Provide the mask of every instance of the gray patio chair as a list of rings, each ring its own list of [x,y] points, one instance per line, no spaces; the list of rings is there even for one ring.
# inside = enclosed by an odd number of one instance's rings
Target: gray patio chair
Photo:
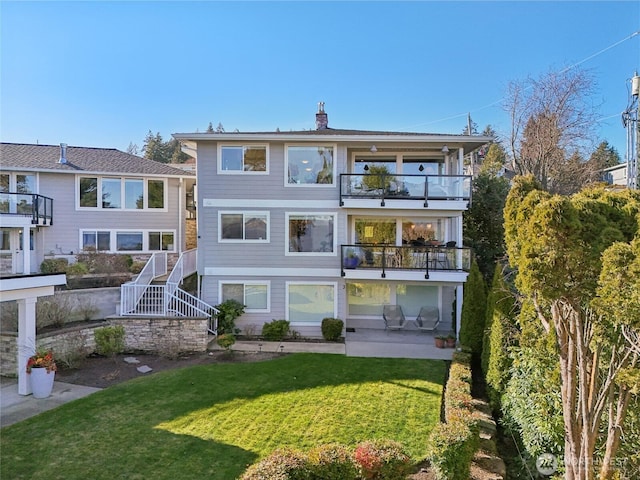
[[[437,307],[425,307],[427,306],[421,308],[419,313],[415,321],[416,326],[419,330],[432,332],[436,330],[440,322],[439,315],[439,311]]]
[[[383,305],[383,317],[385,325],[385,329],[394,330],[399,330],[403,329],[406,324],[406,319],[400,305]]]

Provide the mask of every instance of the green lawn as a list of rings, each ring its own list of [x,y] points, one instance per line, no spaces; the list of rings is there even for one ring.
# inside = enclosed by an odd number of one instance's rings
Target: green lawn
[[[352,445],[366,439],[387,438],[402,442],[416,461],[422,459],[429,432],[438,421],[445,370],[444,362],[423,360],[355,358],[324,354],[296,354],[265,362],[207,365],[163,372],[115,386],[1,430],[0,478],[5,479],[209,479],[230,480],[238,477],[246,467],[278,447],[291,446],[305,450],[317,444],[335,442]]]

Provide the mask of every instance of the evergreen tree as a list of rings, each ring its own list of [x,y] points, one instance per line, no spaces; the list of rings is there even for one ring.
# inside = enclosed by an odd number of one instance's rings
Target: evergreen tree
[[[460,341],[462,345],[470,348],[475,356],[479,356],[482,351],[482,346],[484,334],[486,307],[486,297],[485,284],[477,264],[473,259],[467,281],[464,287],[463,300],[463,306],[461,316],[461,326],[459,334]]]

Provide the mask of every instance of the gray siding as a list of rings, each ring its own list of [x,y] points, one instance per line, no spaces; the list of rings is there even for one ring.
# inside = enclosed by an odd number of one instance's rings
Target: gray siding
[[[83,229],[106,229],[147,230],[151,229],[166,230],[172,230],[176,232],[176,250],[179,244],[184,246],[184,227],[179,227],[179,179],[169,179],[167,183],[167,199],[168,206],[167,211],[157,212],[117,210],[94,210],[88,211],[76,210],[76,182],[75,175],[69,174],[40,173],[39,178],[39,193],[46,196],[53,198],[53,226],[39,228],[37,236],[44,255],[69,255],[77,253],[81,247],[79,233]]]

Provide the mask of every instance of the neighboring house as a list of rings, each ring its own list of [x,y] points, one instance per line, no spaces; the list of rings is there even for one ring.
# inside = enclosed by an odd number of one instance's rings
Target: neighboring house
[[[603,181],[609,184],[616,186],[621,186],[626,187],[628,183],[627,175],[628,167],[627,163],[622,163],[602,170],[602,177]]]
[[[423,306],[437,306],[444,330],[449,330],[454,313],[459,327],[463,290],[471,260],[471,250],[463,246],[462,215],[471,202],[471,177],[463,175],[463,157],[492,139],[480,136],[329,129],[327,115],[321,103],[316,118],[316,130],[283,132],[177,133],[173,135],[197,161],[198,257],[201,299],[213,305],[232,298],[246,305],[245,313],[237,322],[238,327],[259,332],[263,323],[284,318],[303,336],[320,336],[321,319],[332,316],[346,320],[346,327],[383,327],[383,305],[401,305],[408,320],[414,320]]]
[[[157,250],[180,254],[185,248],[185,219],[187,215],[186,195],[194,190],[195,176],[191,173],[175,169],[163,164],[122,152],[115,149],[6,143],[0,143],[0,255],[2,259],[1,273],[38,273],[41,262],[47,258],[64,257],[73,262],[79,252],[94,250],[132,255],[141,261]],[[30,255],[24,255],[26,237]]]

